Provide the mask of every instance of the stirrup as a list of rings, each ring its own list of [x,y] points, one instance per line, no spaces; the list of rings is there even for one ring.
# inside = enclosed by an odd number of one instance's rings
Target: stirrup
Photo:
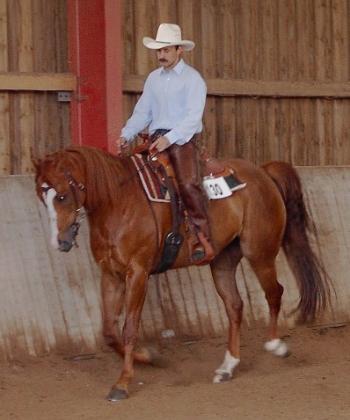
[[[192,262],[196,265],[202,265],[210,263],[214,258],[215,254],[212,246],[208,240],[204,235],[202,232],[198,232],[198,238],[200,242],[194,249],[192,253],[191,258]]]

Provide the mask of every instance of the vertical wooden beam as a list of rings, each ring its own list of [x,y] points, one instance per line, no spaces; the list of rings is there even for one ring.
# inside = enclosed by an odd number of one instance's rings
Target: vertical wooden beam
[[[10,170],[10,138],[9,115],[9,94],[6,92],[1,92],[0,95],[0,174],[2,175],[9,174]],[[0,0],[0,71],[4,72],[8,70],[8,45],[7,32],[8,28],[7,13],[7,4],[6,0]]]
[[[32,172],[32,165],[30,151],[34,143],[34,97],[32,93],[25,92],[20,94],[19,99],[19,121],[18,119],[20,138],[20,149],[18,150],[20,154],[20,164],[19,168],[21,174],[30,173]],[[34,70],[33,47],[33,31],[31,15],[32,13],[31,0],[28,0],[23,2],[19,2],[19,7],[20,13],[19,18],[20,30],[17,34],[18,38],[18,70],[21,72],[31,72]]]
[[[121,52],[122,48],[121,37],[121,0],[73,0],[68,3],[69,58],[70,70],[78,76],[78,86],[77,93],[73,99],[71,109],[71,130],[73,143],[80,145],[87,145],[101,148],[114,152],[115,140],[119,134],[121,122]]]
[[[150,9],[156,11],[156,7],[154,0],[150,0],[146,2],[144,1],[134,2],[135,6],[135,27],[134,25],[135,37],[134,52],[136,59],[136,63],[135,70],[137,74],[148,74],[150,70],[157,67],[156,53],[144,47],[142,40],[144,36],[155,37],[159,23],[156,20],[155,13],[149,13]]]

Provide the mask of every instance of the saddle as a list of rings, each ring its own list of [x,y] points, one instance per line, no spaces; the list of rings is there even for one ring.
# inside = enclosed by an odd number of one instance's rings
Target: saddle
[[[177,256],[180,248],[183,242],[183,238],[180,232],[180,226],[184,222],[187,241],[191,249],[191,242],[198,241],[194,227],[193,227],[182,202],[177,183],[175,174],[166,151],[155,155],[149,154],[149,148],[152,142],[150,137],[146,134],[138,134],[142,141],[134,149],[131,158],[139,174],[140,179],[147,196],[150,201],[164,202],[170,202],[172,215],[172,229],[165,238],[162,255],[159,263],[155,271],[157,273],[165,271],[171,267]],[[227,197],[231,195],[233,191],[243,188],[246,184],[242,183],[235,177],[232,169],[227,167],[217,159],[209,156],[207,152],[203,149],[200,154],[200,161],[203,180],[203,187],[209,199],[218,199]]]
[[[175,189],[178,194],[178,191],[175,174],[166,152],[160,153],[154,156],[149,155],[149,148],[152,142],[148,134],[138,134],[143,141],[133,149],[132,155],[132,159],[137,169],[147,196],[150,201],[163,202],[167,202],[171,201],[171,189]],[[245,187],[247,185],[239,180],[232,169],[227,167],[217,159],[209,155],[204,147],[200,152],[200,163],[204,189],[209,199],[219,199],[228,197],[235,191]],[[167,177],[170,178],[170,192],[166,181]]]

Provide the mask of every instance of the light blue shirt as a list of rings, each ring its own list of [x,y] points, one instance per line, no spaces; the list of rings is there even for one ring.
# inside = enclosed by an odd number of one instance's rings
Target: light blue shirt
[[[195,134],[201,132],[203,127],[202,120],[205,105],[207,89],[204,81],[200,74],[192,67],[188,65],[181,59],[173,69],[167,70],[162,67],[151,72],[145,82],[143,92],[134,109],[133,113],[122,130],[121,136],[130,141],[141,131],[148,127],[150,134],[159,129],[171,129],[166,135],[171,144],[177,144],[182,145],[189,141]]]

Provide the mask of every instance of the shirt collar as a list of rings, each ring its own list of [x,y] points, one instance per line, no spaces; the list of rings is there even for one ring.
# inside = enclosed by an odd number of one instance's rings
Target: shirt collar
[[[173,69],[169,70],[172,71],[175,71],[175,73],[180,74],[183,70],[185,66],[185,63],[183,59],[180,59],[180,60]],[[166,73],[168,70],[167,70],[162,67],[160,69],[160,73]]]

